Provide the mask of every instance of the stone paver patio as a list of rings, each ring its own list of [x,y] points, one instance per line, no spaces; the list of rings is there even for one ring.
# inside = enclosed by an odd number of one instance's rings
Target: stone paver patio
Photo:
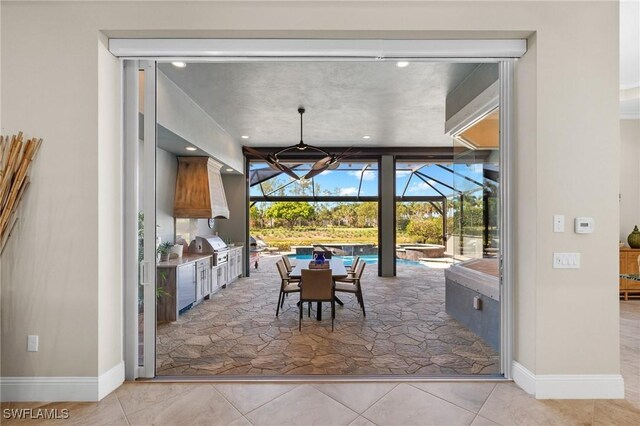
[[[367,316],[363,317],[354,295],[339,294],[346,306],[336,305],[335,331],[331,333],[330,306],[323,303],[323,321],[315,321],[315,303],[311,319],[304,313],[302,331],[298,332],[298,295],[294,294],[286,299],[278,318],[275,314],[280,282],[275,265],[276,257],[264,257],[258,270],[252,270],[251,277],[239,280],[214,295],[208,300],[186,312],[176,322],[159,325],[157,331],[157,375],[286,375],[309,374],[350,375],[407,375],[426,376],[472,374],[497,374],[499,370],[499,355],[474,334],[444,312],[444,275],[442,269],[433,269],[423,266],[399,265],[397,278],[382,278],[377,276],[377,265],[366,265],[363,281],[363,290]]]

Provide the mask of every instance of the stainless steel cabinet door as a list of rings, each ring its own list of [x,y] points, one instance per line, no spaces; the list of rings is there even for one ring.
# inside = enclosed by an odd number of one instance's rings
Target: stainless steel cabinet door
[[[178,309],[181,310],[188,306],[196,301],[196,269],[193,264],[179,267],[177,270],[178,303]]]

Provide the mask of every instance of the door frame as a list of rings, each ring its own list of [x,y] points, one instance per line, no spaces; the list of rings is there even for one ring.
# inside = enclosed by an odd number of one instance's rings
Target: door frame
[[[500,305],[501,309],[500,336],[500,362],[501,372],[507,380],[512,378],[514,333],[513,290],[514,285],[512,184],[514,176],[513,146],[514,142],[513,108],[514,62],[526,52],[526,39],[486,40],[380,40],[266,39],[109,39],[110,52],[123,60],[134,60],[141,59],[153,64],[153,96],[145,90],[145,106],[148,99],[153,105],[155,118],[155,68],[158,62],[186,61],[191,62],[317,61],[396,61],[401,60],[435,62],[491,62],[499,64],[500,140],[501,201],[500,212]],[[145,306],[153,306],[153,333],[147,334],[147,315],[145,315],[145,341],[144,345],[145,363],[136,377],[155,377],[155,283],[155,279],[146,287],[154,289],[153,295],[148,298],[145,290]],[[132,315],[125,313],[125,371],[134,371],[127,366],[133,356],[131,346],[133,327],[137,333],[137,322],[133,323]],[[130,308],[132,291],[130,256],[125,261],[125,292],[125,306]],[[131,215],[130,196],[125,201],[125,221],[131,225]],[[152,130],[155,139],[155,119],[151,130],[149,120],[145,120],[145,133]],[[131,105],[130,94],[124,91],[125,106]],[[155,165],[153,175],[154,179],[153,192],[155,201]],[[153,214],[153,231],[155,234],[155,214]],[[125,165],[130,165],[131,161],[125,158]],[[128,129],[126,117],[124,129]],[[145,79],[148,88],[151,83]],[[153,156],[155,160],[155,143]]]

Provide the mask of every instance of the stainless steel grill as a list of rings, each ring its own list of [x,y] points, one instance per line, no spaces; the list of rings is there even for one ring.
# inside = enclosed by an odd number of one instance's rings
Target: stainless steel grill
[[[217,266],[228,262],[228,257],[229,249],[225,242],[218,236],[214,235],[208,236],[197,236],[191,243],[189,247],[189,252],[197,254],[213,254],[213,266]]]

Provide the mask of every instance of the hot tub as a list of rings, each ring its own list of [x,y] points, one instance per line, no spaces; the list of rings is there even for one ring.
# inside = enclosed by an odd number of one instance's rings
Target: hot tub
[[[415,244],[409,245],[406,244],[402,245],[398,245],[396,249],[396,257],[400,259],[411,260],[417,261],[424,258],[441,258],[445,256],[445,246],[433,244]]]
[[[499,267],[497,259],[473,259],[452,266],[445,271],[445,311],[468,328],[496,350],[499,350],[500,338],[500,314]]]

